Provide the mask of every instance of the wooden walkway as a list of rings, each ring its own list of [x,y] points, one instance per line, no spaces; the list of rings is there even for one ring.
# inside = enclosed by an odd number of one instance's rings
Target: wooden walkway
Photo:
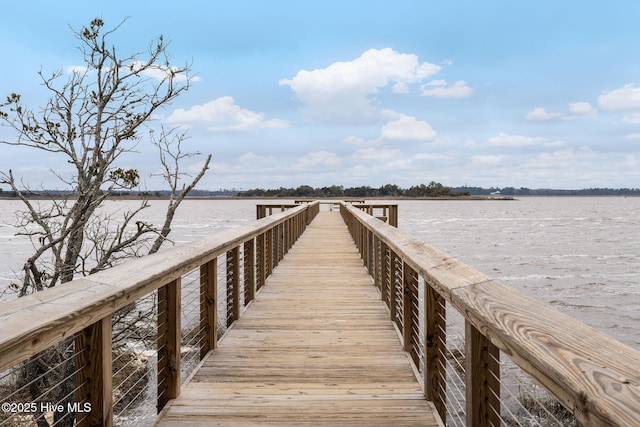
[[[180,396],[166,407],[155,422],[161,427],[283,425],[442,426],[433,405],[425,400],[415,375],[377,290],[372,284],[339,212],[321,212],[281,262],[254,302],[221,340],[218,348],[207,357],[189,382],[183,386]]]

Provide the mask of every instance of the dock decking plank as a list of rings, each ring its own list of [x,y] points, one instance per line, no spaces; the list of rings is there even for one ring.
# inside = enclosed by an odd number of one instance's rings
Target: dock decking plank
[[[328,425],[367,426],[400,425],[442,426],[432,404],[426,401],[378,293],[363,267],[356,249],[338,212],[321,212],[281,262],[253,303],[220,342],[218,348],[208,356],[178,397],[167,406],[155,424],[159,427],[185,426]]]

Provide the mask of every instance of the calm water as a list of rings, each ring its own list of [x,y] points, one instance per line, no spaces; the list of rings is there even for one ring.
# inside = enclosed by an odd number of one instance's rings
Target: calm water
[[[488,275],[514,287],[528,295],[546,302],[586,323],[601,329],[635,348],[640,348],[640,198],[578,198],[561,197],[557,198],[522,198],[516,201],[399,201],[399,228],[412,234],[417,238],[441,249]],[[185,201],[174,222],[172,237],[176,243],[184,243],[224,228],[234,227],[254,219],[257,200],[219,201]],[[15,221],[14,213],[20,206],[19,202],[2,200],[0,204],[0,287],[7,287],[13,271],[18,270],[29,253],[30,243],[23,237],[15,235],[15,229],[9,225]],[[145,220],[161,224],[163,201],[151,201],[152,207],[145,212]],[[108,210],[118,211],[137,202],[109,202]]]

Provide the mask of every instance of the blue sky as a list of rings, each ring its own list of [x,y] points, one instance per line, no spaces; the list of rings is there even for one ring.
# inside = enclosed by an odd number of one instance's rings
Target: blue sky
[[[640,187],[640,1],[617,1],[393,1],[193,1],[184,4],[140,1],[79,2],[11,1],[0,14],[0,95],[21,92],[26,105],[41,106],[46,95],[39,83],[37,70],[48,72],[82,64],[70,26],[77,29],[100,16],[110,28],[129,16],[114,40],[121,52],[142,51],[151,39],[161,34],[171,40],[170,52],[177,66],[191,60],[197,79],[190,89],[157,117],[157,124],[188,127],[190,149],[213,155],[213,164],[199,187],[203,189],[343,185],[347,186],[395,184],[405,187],[434,180],[447,185],[506,186],[540,188]],[[11,169],[34,187],[51,183],[49,170],[67,167],[40,154],[0,145],[0,171]],[[139,168],[149,189],[160,189],[154,152],[144,141],[120,166]],[[14,138],[7,128],[0,128],[1,139]],[[198,158],[184,166],[197,170]]]

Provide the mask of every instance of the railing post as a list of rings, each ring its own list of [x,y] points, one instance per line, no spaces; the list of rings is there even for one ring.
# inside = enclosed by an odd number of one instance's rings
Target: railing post
[[[158,362],[157,385],[158,389],[157,406],[158,413],[162,410],[168,401],[177,397],[180,390],[180,355],[181,333],[180,319],[181,307],[181,279],[179,278],[158,289]]]
[[[385,242],[380,241],[380,251],[381,253],[380,258],[381,260],[380,265],[381,287],[381,300],[389,307],[389,287],[390,280],[389,276],[390,266],[388,263],[390,258],[386,255],[389,252],[388,247]]]
[[[75,403],[82,405],[90,404],[90,411],[78,412],[76,416],[76,426],[102,426],[109,427],[113,425],[112,355],[112,325],[111,314],[77,333],[75,338],[76,356],[75,365],[80,368],[75,375],[75,384],[80,385],[75,394]]]
[[[365,266],[366,264],[366,260],[365,245],[366,241],[365,232],[366,228],[364,227],[362,223],[359,222],[357,223],[358,227],[358,233],[359,237],[358,248],[362,259],[364,263]]]
[[[416,323],[414,328],[414,319],[417,324],[418,317],[414,315],[414,302],[417,309],[418,299],[417,291],[417,276],[414,270],[405,262],[403,262],[403,331],[402,329],[404,350],[409,352],[414,363],[419,369],[419,362],[416,357],[416,352],[413,347],[414,341],[414,330],[418,330],[419,327]]]
[[[360,238],[359,234],[360,226],[359,222],[358,222],[354,220],[353,222],[352,237],[353,239],[359,254],[360,254]]]
[[[244,257],[243,261],[244,277],[244,287],[245,299],[244,303],[245,305],[254,300],[256,291],[255,268],[255,247],[254,238],[244,243]]]
[[[227,252],[226,258],[227,274],[227,327],[240,318],[240,290],[239,275],[240,271],[239,260],[239,247],[236,247]],[[229,306],[229,302],[231,302],[231,306]]]
[[[391,319],[391,321],[395,323],[396,319],[396,258],[396,254],[393,249],[389,248],[389,316]]]
[[[375,259],[374,254],[375,254],[374,249],[374,233],[370,230],[367,229],[366,234],[367,232],[367,267],[369,276],[374,276]]]
[[[278,265],[279,259],[278,255],[279,245],[279,230],[278,225],[276,225],[271,229],[272,231],[272,243],[273,241],[272,248],[272,256],[273,268],[274,268]]]
[[[395,252],[391,249],[389,249],[390,255],[390,269],[389,273],[390,277],[389,298],[389,303],[390,317],[391,321],[397,324],[398,322],[396,318],[397,306],[397,282],[399,274],[397,270],[397,256]]]
[[[267,266],[265,244],[266,234],[262,233],[256,237],[256,289],[260,289],[265,283]]]
[[[273,257],[273,227],[265,232],[265,258],[266,268],[265,272],[267,278],[272,274],[274,264]]]
[[[425,318],[424,323],[424,354],[425,360],[423,374],[424,394],[427,400],[433,402],[442,420],[446,420],[446,362],[445,358],[446,346],[446,314],[445,299],[430,286],[425,277],[424,284],[425,305],[424,314]]]
[[[292,247],[295,241],[295,229],[294,218],[291,218],[287,220],[287,244],[286,253],[288,253],[290,248]]]
[[[273,268],[274,268],[278,265],[279,261],[280,234],[279,225],[277,225],[272,228],[273,242],[272,251],[273,249],[273,254],[272,258],[273,264]]]
[[[466,423],[467,427],[486,427],[500,425],[500,378],[499,349],[485,336],[468,321],[465,321],[465,343]]]
[[[361,257],[363,261],[364,266],[368,269],[369,262],[368,259],[368,231],[364,225],[360,224],[361,228]]]
[[[374,258],[375,259],[374,266],[374,283],[377,288],[382,292],[382,272],[381,265],[382,261],[381,248],[382,243],[378,237],[374,234],[373,248]]]
[[[274,227],[275,233],[275,241],[274,246],[275,250],[275,254],[274,258],[275,264],[274,266],[277,266],[282,258],[282,224],[279,224]]]
[[[297,239],[298,235],[297,234],[297,217],[293,217],[288,220],[289,226],[289,245],[288,249],[292,249],[291,248],[295,243]]]
[[[281,222],[278,227],[279,231],[279,253],[278,262],[282,260],[286,251],[286,222]]]
[[[200,359],[203,359],[210,350],[214,350],[217,346],[217,257],[200,267],[200,322],[204,337],[202,337],[200,348]]]
[[[282,230],[282,248],[281,255],[280,259],[282,260],[288,251],[289,243],[289,221],[287,220],[281,224]]]
[[[389,214],[388,221],[389,225],[391,225],[397,228],[398,226],[398,206],[396,205],[390,205],[389,208]]]

